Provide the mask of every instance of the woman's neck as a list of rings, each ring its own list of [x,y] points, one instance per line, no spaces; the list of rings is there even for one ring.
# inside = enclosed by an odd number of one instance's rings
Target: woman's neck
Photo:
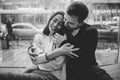
[[[50,32],[49,36],[53,36],[54,34],[54,32]]]
[[[49,35],[50,37],[54,37],[55,32],[51,32]]]

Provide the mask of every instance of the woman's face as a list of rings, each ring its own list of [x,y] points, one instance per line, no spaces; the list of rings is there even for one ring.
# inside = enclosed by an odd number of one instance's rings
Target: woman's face
[[[63,27],[63,16],[59,14],[58,14],[50,21],[49,26],[50,33],[53,33],[57,31]]]

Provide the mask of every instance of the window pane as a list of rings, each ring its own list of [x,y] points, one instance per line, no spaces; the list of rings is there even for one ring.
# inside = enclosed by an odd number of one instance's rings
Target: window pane
[[[101,65],[116,64],[118,59],[117,60],[118,54],[118,48],[119,50],[118,43],[118,31],[111,31],[107,32],[109,31],[105,32],[103,32],[97,31],[99,32],[98,36],[99,34],[98,47],[97,45],[96,56],[97,60],[100,66]]]

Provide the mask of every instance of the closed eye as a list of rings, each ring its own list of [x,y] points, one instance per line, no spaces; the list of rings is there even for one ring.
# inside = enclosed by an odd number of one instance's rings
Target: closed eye
[[[57,19],[54,19],[53,22],[57,22]]]
[[[65,24],[63,22],[59,22],[58,24],[59,26],[63,26]]]

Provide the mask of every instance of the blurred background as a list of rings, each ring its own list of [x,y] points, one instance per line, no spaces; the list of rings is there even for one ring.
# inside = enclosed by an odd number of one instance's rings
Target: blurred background
[[[78,1],[76,0],[0,0],[0,34],[1,32],[0,41],[0,67],[26,67],[31,65],[32,63],[30,59],[29,60],[29,56],[27,53],[27,49],[30,45],[35,34],[40,33],[45,26],[50,15],[56,11],[59,10],[65,11],[67,5],[74,1]],[[88,7],[90,12],[88,17],[86,20],[86,22],[96,27],[98,31],[99,35],[99,39],[97,48],[96,53],[97,62],[98,62],[100,66],[105,66],[115,64],[119,64],[120,60],[120,35],[119,26],[120,28],[120,0],[77,0],[79,1],[83,1]],[[10,23],[13,30],[14,38],[9,40],[6,37],[6,28],[7,23]]]

